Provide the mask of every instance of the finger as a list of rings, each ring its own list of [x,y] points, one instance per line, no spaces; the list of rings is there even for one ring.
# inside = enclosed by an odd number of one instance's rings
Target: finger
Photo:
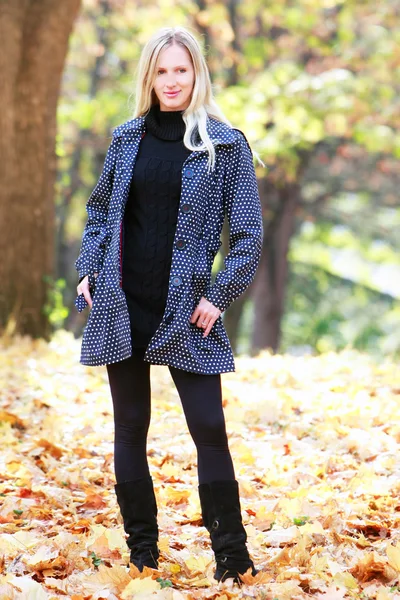
[[[211,319],[208,323],[206,329],[204,330],[203,337],[206,337],[209,333],[210,332],[215,321],[215,318],[211,318]]]
[[[199,319],[199,327],[203,328],[203,329],[207,327],[210,321],[211,317],[207,315],[203,315],[203,318]]]
[[[87,302],[91,309],[92,305],[92,299],[88,288],[84,288],[83,291],[84,296]]]
[[[205,325],[203,325],[203,321],[205,321],[205,318],[201,315],[199,315],[199,318],[198,318],[196,323],[197,327],[204,329]]]
[[[88,275],[86,275],[79,283],[77,287],[77,294],[79,295],[83,293],[84,295],[84,289],[87,284],[88,286]]]
[[[195,323],[196,321],[200,315],[200,310],[198,306],[197,306],[191,316],[190,321],[191,323]]]

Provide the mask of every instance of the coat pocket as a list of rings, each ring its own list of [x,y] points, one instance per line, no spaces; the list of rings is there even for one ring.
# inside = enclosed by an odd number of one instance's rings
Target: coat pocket
[[[190,323],[190,334],[191,344],[194,344],[195,347],[200,349],[212,352],[214,350],[213,337],[213,331],[214,325],[206,337],[204,337],[203,332],[204,332],[203,328],[199,327],[194,323]]]

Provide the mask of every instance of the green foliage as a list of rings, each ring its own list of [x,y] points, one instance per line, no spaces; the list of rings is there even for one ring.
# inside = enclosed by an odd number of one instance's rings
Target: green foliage
[[[171,581],[167,579],[163,579],[162,577],[159,577],[155,580],[160,583],[161,590],[162,589],[168,587],[172,587],[172,583]]]
[[[309,351],[325,352],[331,350],[339,350],[350,347],[369,352],[379,357],[388,354],[400,355],[400,310],[394,299],[375,292],[367,287],[332,275],[328,269],[298,262],[292,262],[286,302],[286,309],[282,325],[282,351],[289,351],[302,348]]]
[[[55,279],[50,276],[45,276],[43,280],[48,284],[47,301],[43,309],[44,314],[46,314],[49,321],[54,328],[58,328],[62,327],[69,313],[69,309],[63,304],[63,290],[65,289],[66,283],[65,279]]]
[[[298,526],[300,526],[304,525],[309,521],[310,517],[308,516],[302,516],[298,517],[294,517],[293,519],[293,523]]]
[[[387,157],[400,158],[398,103],[400,83],[400,16],[393,2],[380,11],[372,0],[360,2],[340,0],[279,0],[268,4],[261,0],[237,3],[238,31],[232,23],[225,2],[206,3],[201,11],[197,3],[167,0],[136,3],[112,3],[112,10],[104,14],[104,4],[85,0],[72,38],[58,111],[58,172],[56,204],[67,245],[78,251],[85,215],[85,202],[97,180],[113,127],[134,116],[134,75],[141,49],[153,31],[162,26],[181,24],[200,32],[218,102],[233,126],[241,128],[268,167],[257,172],[278,187],[299,181],[304,205],[297,213],[297,230],[289,247],[290,275],[283,323],[282,350],[305,346],[314,351],[343,348],[349,345],[379,353],[399,351],[400,316],[396,301],[398,295],[400,209],[394,168],[388,169]],[[65,289],[61,283],[51,282],[46,310],[54,326],[61,326],[68,313],[61,298]],[[248,347],[252,321],[252,305],[246,302],[242,320],[239,345],[242,350]],[[364,170],[355,167],[356,161],[346,155],[348,147],[363,153]],[[60,273],[58,281],[75,282],[76,276],[71,262],[71,273]],[[214,262],[213,275],[224,266],[221,251]],[[326,163],[310,164],[323,147]],[[318,198],[326,193],[327,201],[319,209]],[[340,191],[328,192],[334,181]],[[302,219],[311,220],[301,227]]]
[[[104,563],[104,562],[100,557],[99,558],[93,550],[89,555],[92,560],[93,565],[97,568],[100,564]]]

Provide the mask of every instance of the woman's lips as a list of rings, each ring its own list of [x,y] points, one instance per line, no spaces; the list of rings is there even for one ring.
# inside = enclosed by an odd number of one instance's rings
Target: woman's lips
[[[166,92],[165,93],[166,95],[170,97],[174,97],[175,96],[180,92],[178,91],[172,93]]]

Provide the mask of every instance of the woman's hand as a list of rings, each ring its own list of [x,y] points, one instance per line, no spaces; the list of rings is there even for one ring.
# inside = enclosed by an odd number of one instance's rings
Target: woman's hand
[[[199,327],[204,328],[204,332],[203,337],[206,337],[209,333],[214,323],[220,315],[222,311],[221,311],[205,298],[201,296],[201,299],[199,303],[192,314],[190,320],[191,323],[195,323]]]
[[[77,291],[78,295],[83,294],[85,299],[87,302],[90,308],[92,308],[92,298],[90,292],[89,284],[88,279],[89,275],[86,275],[81,281],[77,287]],[[97,277],[99,273],[94,273],[94,276]]]

